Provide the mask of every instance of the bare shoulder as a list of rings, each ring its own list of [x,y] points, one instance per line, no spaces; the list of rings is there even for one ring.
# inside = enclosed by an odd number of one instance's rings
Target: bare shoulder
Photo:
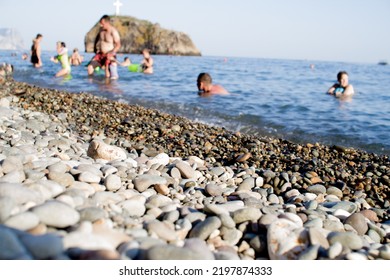
[[[228,94],[228,92],[225,88],[220,85],[213,85],[211,92],[211,93],[216,94]]]

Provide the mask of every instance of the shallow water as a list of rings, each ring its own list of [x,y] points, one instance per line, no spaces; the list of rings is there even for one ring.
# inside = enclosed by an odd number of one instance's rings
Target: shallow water
[[[7,51],[0,51],[0,62],[8,62],[15,65],[14,79],[18,81],[22,81],[41,86],[76,92],[88,92],[111,99],[161,110],[172,114],[184,116],[193,120],[224,127],[231,130],[260,135],[269,135],[301,143],[310,142],[353,147],[379,154],[390,154],[390,66],[334,62],[246,58],[154,56],[155,64],[155,74],[151,75],[130,72],[124,67],[119,68],[120,79],[116,81],[107,81],[101,74],[89,79],[85,66],[72,67],[72,79],[53,78],[60,65],[50,62],[51,51],[43,54],[44,67],[38,70],[31,67],[30,62],[21,60],[21,53],[14,57]],[[350,76],[350,83],[354,86],[356,93],[351,100],[340,100],[326,94],[327,89],[336,81],[336,75],[339,70],[346,70]],[[227,96],[200,97],[197,93],[196,79],[199,72],[208,72],[212,75],[214,82],[222,85],[232,93]],[[139,63],[142,57],[138,55],[128,55],[134,63]],[[85,54],[86,60],[91,58],[92,54]],[[122,61],[124,55],[117,58]],[[309,64],[315,65],[313,70]]]

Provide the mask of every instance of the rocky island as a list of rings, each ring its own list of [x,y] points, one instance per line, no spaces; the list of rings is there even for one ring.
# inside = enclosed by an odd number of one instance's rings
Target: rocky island
[[[120,50],[121,53],[134,53],[138,54],[145,48],[150,49],[153,54],[192,56],[200,56],[201,52],[197,48],[189,36],[183,32],[179,32],[162,28],[159,24],[155,24],[146,20],[142,20],[129,16],[111,16],[113,26],[119,31],[121,38],[121,42],[122,46]],[[85,52],[94,52],[94,42],[99,30],[99,22],[97,22],[85,36]]]
[[[8,28],[0,28],[0,49],[7,50],[17,50],[24,49],[24,45],[23,40],[20,34],[16,29]]]

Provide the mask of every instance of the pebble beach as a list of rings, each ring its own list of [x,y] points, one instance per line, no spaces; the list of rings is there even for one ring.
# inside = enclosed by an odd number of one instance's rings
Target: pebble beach
[[[319,143],[297,144],[286,140],[267,137],[257,137],[199,123],[151,109],[101,98],[85,92],[73,93],[39,87],[15,81],[11,77],[0,79],[0,259],[15,260],[232,260],[390,260],[390,166],[389,155],[379,155],[343,146],[326,146]]]

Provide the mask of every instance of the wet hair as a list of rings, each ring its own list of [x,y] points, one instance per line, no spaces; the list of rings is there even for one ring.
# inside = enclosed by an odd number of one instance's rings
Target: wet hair
[[[342,76],[342,75],[346,74],[345,75],[349,76],[347,72],[345,71],[340,71],[337,75],[337,80],[340,81]]]
[[[65,48],[66,46],[65,42],[58,41],[57,44],[61,45],[60,46]]]
[[[38,39],[42,37],[43,37],[43,35],[39,33],[36,35],[36,39]]]
[[[100,21],[104,20],[106,22],[110,22],[111,20],[110,16],[106,15],[103,15],[100,20]]]
[[[210,75],[211,74],[205,73],[201,73],[199,74],[197,79],[198,83],[203,82],[207,84],[211,84],[212,83],[212,79]]]

